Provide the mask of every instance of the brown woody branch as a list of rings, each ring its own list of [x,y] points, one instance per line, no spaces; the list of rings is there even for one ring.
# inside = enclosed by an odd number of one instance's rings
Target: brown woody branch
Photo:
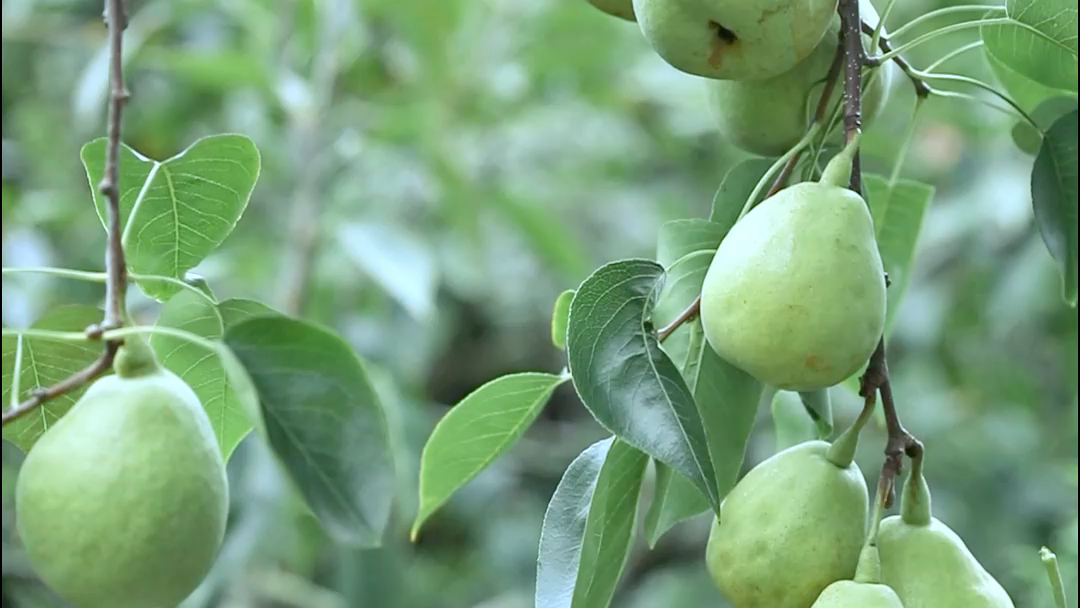
[[[918,75],[912,65],[903,56],[897,55],[892,57],[892,61],[905,73],[912,83],[914,87],[916,95],[920,98],[927,98],[932,93],[933,89],[926,81]],[[893,50],[890,42],[886,37],[880,36],[878,40],[878,47],[884,53],[888,53]],[[872,35],[875,28],[864,21],[862,24],[862,31],[867,34]],[[881,61],[876,58],[867,58],[867,64],[875,64]]]
[[[122,0],[106,0],[104,14],[108,29],[109,59],[109,89],[106,154],[104,174],[98,188],[106,200],[106,221],[108,233],[105,256],[107,276],[105,313],[101,323],[86,329],[89,339],[99,339],[104,331],[122,326],[126,318],[125,302],[127,278],[126,262],[123,248],[119,206],[119,161],[123,107],[129,96],[124,83],[122,55],[122,34],[127,25],[127,18]],[[2,421],[4,425],[32,411],[47,401],[85,385],[110,369],[122,341],[110,340],[105,343],[102,354],[92,363],[50,387],[34,389],[30,397],[2,414]]]

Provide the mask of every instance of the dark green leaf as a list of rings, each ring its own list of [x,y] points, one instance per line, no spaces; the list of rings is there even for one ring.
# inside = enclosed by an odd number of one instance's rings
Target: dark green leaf
[[[890,281],[888,292],[888,326],[890,327],[897,307],[909,282],[915,247],[925,213],[935,189],[928,185],[908,180],[899,180],[891,187],[886,179],[876,175],[866,174],[864,178],[864,190],[874,222],[875,234],[884,266]]]
[[[724,227],[724,235],[733,226],[746,202],[756,185],[772,165],[772,160],[758,158],[746,160],[732,167],[725,176],[714,198],[710,220]]]
[[[603,266],[581,284],[572,302],[568,330],[568,360],[576,389],[586,407],[602,425],[622,440],[675,469],[699,487],[714,507],[718,507],[718,493],[704,428],[692,394],[673,362],[660,348],[648,319],[663,281],[663,268],[654,262],[646,260],[625,260]]]
[[[1030,112],[1030,116],[1038,128],[1032,126],[1028,123],[1021,121],[1015,124],[1012,131],[1014,141],[1020,149],[1031,154],[1037,154],[1041,147],[1043,133],[1049,130],[1058,119],[1067,114],[1077,110],[1077,100],[1071,97],[1057,96],[1046,99]]]
[[[119,190],[124,244],[128,265],[134,273],[180,278],[221,244],[233,229],[245,209],[259,174],[260,156],[252,141],[241,135],[225,134],[202,138],[176,156],[160,162],[146,158],[126,146],[121,149]],[[105,221],[105,201],[97,187],[104,173],[105,138],[87,143],[80,152],[90,182],[99,216]],[[150,280],[140,283],[140,288],[150,296],[163,301],[179,291],[179,287],[159,281]]]
[[[395,483],[385,413],[359,359],[346,343],[326,329],[302,321],[281,316],[252,317],[228,329],[225,340],[248,373],[258,394],[265,436],[288,475],[328,533],[340,541],[363,546],[379,546],[389,517]]]
[[[554,305],[551,320],[551,336],[552,344],[561,350],[565,350],[566,344],[566,335],[569,318],[570,305],[576,291],[572,290],[564,290],[557,298]]]
[[[429,437],[421,456],[419,480],[419,508],[410,533],[415,538],[423,522],[432,514],[458,489],[472,479],[498,457],[512,447],[537,417],[557,386],[569,378],[545,373],[519,373],[498,378],[478,388],[456,405],[442,418]]]
[[[814,439],[818,432],[814,422],[808,414],[807,410],[797,394],[789,391],[777,391],[771,399],[771,408],[776,444],[776,451],[780,451],[806,441]]]
[[[2,337],[2,363],[3,403],[8,404],[29,398],[34,389],[50,387],[90,364],[102,354],[101,343],[60,341],[22,335]],[[85,390],[85,386],[52,399],[25,415],[3,426],[3,437],[24,451],[28,451],[41,435],[66,413]],[[33,324],[31,328],[64,331],[81,331],[101,321],[103,314],[98,308],[80,305],[67,305],[50,310]],[[16,359],[19,359],[19,389],[17,399],[12,399],[12,386],[16,371]]]
[[[988,53],[1007,67],[1047,87],[1077,92],[1077,10],[1075,0],[1006,0],[1006,15],[1014,23],[986,25],[981,28],[982,37]],[[995,11],[990,17],[1001,17],[1000,13]]]
[[[251,423],[229,382],[226,371],[217,355],[198,344],[173,336],[157,333],[150,336],[150,343],[162,365],[180,377],[195,391],[207,413],[224,456],[227,460],[235,448],[251,429]],[[162,307],[156,325],[180,329],[211,340],[220,341],[224,333],[222,319],[214,302],[191,291],[182,291],[168,300]]]
[[[829,388],[800,392],[799,396],[808,414],[814,422],[817,430],[817,439],[828,439],[833,434],[833,419],[831,398]]]
[[[655,547],[660,538],[673,527],[680,522],[709,510],[709,502],[697,488],[682,476],[675,473],[666,465],[654,461],[656,474],[653,498],[646,513],[644,524],[646,537],[650,548]]]
[[[569,465],[553,495],[544,518],[539,549],[535,608],[607,608],[626,561],[633,535],[639,492],[648,458],[641,452],[614,438],[608,438],[590,446]]]
[[[1077,171],[1077,114],[1075,110],[1056,121],[1046,134],[1034,164],[1031,180],[1031,190],[1036,223],[1050,253],[1058,263],[1062,274],[1064,299],[1073,307],[1077,301],[1077,201],[1078,188]]]
[[[254,300],[238,298],[231,298],[218,303],[218,309],[223,321],[226,331],[232,327],[252,317],[267,316],[284,316],[282,313],[260,302]]]

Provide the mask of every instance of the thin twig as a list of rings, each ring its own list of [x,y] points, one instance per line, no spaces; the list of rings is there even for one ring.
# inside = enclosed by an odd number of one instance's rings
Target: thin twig
[[[918,75],[917,71],[906,59],[899,55],[894,55],[891,60],[908,76],[914,87],[916,95],[921,98],[926,98],[932,93],[933,89],[923,78]],[[888,53],[893,50],[891,44],[885,36],[880,36],[878,42],[878,46],[883,53]],[[874,27],[863,21],[862,26],[862,32],[873,35]],[[875,57],[867,58],[867,63],[871,65],[881,60]]]
[[[700,311],[701,299],[700,294],[682,313],[668,324],[657,331],[658,341],[662,342],[684,323],[698,315]]]
[[[861,20],[858,0],[840,0],[838,8],[841,20],[841,43],[844,48],[843,118],[845,142],[850,142],[861,128],[861,119],[862,69],[866,59],[861,36]],[[861,193],[862,189],[860,154],[856,150],[853,161],[849,186],[853,191]]]
[[[119,199],[119,158],[123,107],[129,96],[124,83],[122,55],[122,35],[128,23],[122,0],[105,0],[105,19],[108,29],[109,53],[109,89],[106,156],[104,174],[98,188],[106,200],[107,227],[108,231],[105,258],[107,279],[105,312],[102,322],[86,329],[87,336],[92,339],[100,338],[104,331],[121,327],[127,318],[125,302],[127,273],[120,222]],[[105,343],[102,354],[91,364],[49,387],[35,389],[29,398],[2,414],[2,424],[6,424],[32,411],[49,400],[81,387],[110,369],[123,340],[110,340]]]
[[[95,379],[110,368],[116,353],[120,345],[119,341],[110,341],[105,343],[105,348],[101,355],[92,363],[61,381],[47,388],[40,388],[33,391],[31,397],[25,400],[18,405],[4,412],[2,418],[2,424],[6,424],[30,412],[47,401],[79,388]]]

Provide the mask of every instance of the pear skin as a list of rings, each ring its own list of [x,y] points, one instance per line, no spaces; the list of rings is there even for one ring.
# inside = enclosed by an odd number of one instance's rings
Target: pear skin
[[[646,40],[658,55],[677,70],[706,78],[739,80],[759,80],[773,77],[789,70],[809,55],[823,38],[836,11],[837,0],[633,0],[636,18]]]
[[[224,536],[229,502],[225,466],[208,417],[194,392],[179,377],[154,365],[137,365],[118,360],[116,368],[129,376],[111,375],[95,381],[66,415],[51,427],[28,452],[16,482],[16,524],[30,563],[43,581],[68,602],[82,608],[162,608],[175,606],[194,590],[212,566]]]
[[[823,39],[810,55],[788,71],[765,80],[706,80],[705,85],[712,114],[722,138],[739,149],[759,156],[779,156],[795,146],[807,131],[835,56],[840,34],[840,21],[837,15]],[[894,81],[895,67],[892,62],[887,62],[878,69],[878,75],[865,83],[862,101],[862,120],[864,127],[872,124],[886,103]],[[842,86],[834,86],[825,115],[829,116],[842,100]],[[870,36],[863,35],[864,45],[869,51]],[[838,141],[841,136],[837,129],[831,140]]]
[[[834,582],[827,587],[810,608],[906,608],[897,595],[891,588],[884,584],[862,583],[850,580]]]
[[[809,441],[779,452],[755,467],[735,486],[722,503],[719,518],[713,525],[706,550],[708,570],[718,588],[735,608],[806,608],[833,582],[852,578],[855,573],[868,519],[868,490],[861,471],[848,457],[841,467],[832,460],[831,444],[823,441]]]
[[[837,177],[824,177],[820,183],[806,182],[791,186],[766,199],[735,224],[719,246],[702,285],[700,317],[708,343],[723,358],[765,383],[785,390],[812,391],[837,384],[857,372],[869,359],[883,331],[886,312],[886,288],[882,260],[876,243],[874,227],[866,202],[856,193],[837,184]],[[851,159],[842,153],[829,162],[824,175],[830,176]]]

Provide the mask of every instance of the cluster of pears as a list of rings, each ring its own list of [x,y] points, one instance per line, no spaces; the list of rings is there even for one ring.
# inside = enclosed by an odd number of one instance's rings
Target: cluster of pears
[[[930,515],[930,496],[918,460],[905,485],[900,514],[881,520],[878,507],[869,515],[867,485],[853,458],[862,418],[833,443],[814,440],[788,448],[757,465],[735,486],[723,502],[707,543],[707,565],[712,579],[734,608],[1014,608],[1012,601],[997,581],[982,567],[955,532]]]
[[[189,595],[207,574],[221,546],[228,516],[229,496],[225,465],[207,415],[195,392],[177,376],[161,367],[147,344],[139,337],[128,337],[114,360],[114,374],[93,382],[71,409],[29,450],[16,482],[16,526],[30,563],[43,581],[61,597],[78,608],[172,608]]]
[[[798,143],[805,133],[840,41],[840,19],[836,13],[837,0],[610,0],[588,0],[593,5],[610,15],[637,22],[646,40],[661,58],[680,71],[704,78],[719,133],[732,145],[753,154],[776,157]],[[863,86],[863,124],[873,121],[885,104],[894,79],[895,66],[888,62]],[[865,22],[875,27],[880,19],[868,0],[860,1],[860,12]],[[830,98],[828,110],[835,108],[841,99],[838,86]],[[864,48],[869,46],[870,38],[864,35]]]

